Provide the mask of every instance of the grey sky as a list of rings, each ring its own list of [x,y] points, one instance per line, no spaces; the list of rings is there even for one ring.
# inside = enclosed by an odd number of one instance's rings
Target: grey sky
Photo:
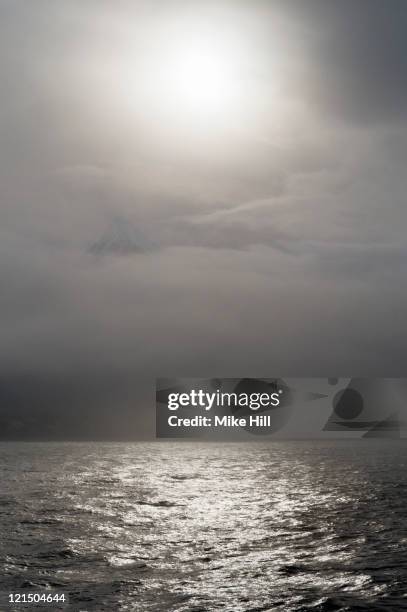
[[[248,2],[56,0],[0,0],[0,277],[3,289],[0,300],[0,417],[5,437],[50,427],[52,435],[93,435],[146,436],[153,431],[152,382],[156,376],[393,376],[404,375],[407,352],[405,325],[406,306],[407,148],[407,3],[403,0],[252,0]],[[235,90],[224,110],[209,116],[202,107],[190,113],[174,97],[165,67],[174,42],[185,36],[185,50],[197,27],[210,46],[225,48]],[[127,220],[152,248],[135,255],[93,257],[88,248],[107,232],[116,215]]]

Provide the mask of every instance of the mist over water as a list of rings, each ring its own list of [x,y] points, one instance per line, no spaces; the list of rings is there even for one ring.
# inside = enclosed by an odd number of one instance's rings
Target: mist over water
[[[53,589],[71,594],[67,610],[167,612],[198,612],[222,610],[228,612],[366,610],[405,610],[407,606],[407,561],[405,528],[407,447],[404,441],[363,441],[245,443],[241,444],[160,442],[150,443],[108,444],[1,443],[0,448],[1,591]]]

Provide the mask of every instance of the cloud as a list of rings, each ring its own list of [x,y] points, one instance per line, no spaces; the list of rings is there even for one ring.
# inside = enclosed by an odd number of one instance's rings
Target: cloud
[[[26,435],[118,437],[150,435],[153,430],[152,391],[155,376],[188,376],[357,375],[398,376],[406,359],[404,314],[407,300],[404,278],[406,257],[406,156],[405,3],[395,0],[223,2],[165,2],[156,14],[147,2],[50,2],[43,0],[32,8],[21,2],[2,2],[0,26],[2,86],[0,112],[0,280],[4,289],[0,302],[0,422],[4,436]],[[178,17],[180,8],[216,24],[228,14],[228,23],[242,29],[255,60],[246,59],[253,96],[241,120],[205,125],[183,122],[182,112],[172,122],[157,120],[140,96],[122,97],[122,63],[136,40],[140,59],[148,56],[158,25]],[[157,247],[140,256],[93,258],[87,251],[117,216],[136,229],[137,235]],[[141,63],[130,62],[136,91],[142,90]]]
[[[302,47],[305,51],[303,72],[298,71],[299,86],[312,103],[329,114],[364,125],[405,120],[407,111],[407,46],[405,34],[407,23],[407,6],[403,0],[390,0],[384,3],[380,0],[346,0],[339,2],[335,0],[311,0],[306,3],[294,0],[285,4],[294,21],[300,20],[303,34]]]

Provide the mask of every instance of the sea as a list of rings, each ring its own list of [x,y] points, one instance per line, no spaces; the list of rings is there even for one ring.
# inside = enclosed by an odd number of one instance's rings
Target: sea
[[[257,612],[406,611],[407,603],[407,443],[402,440],[268,441],[241,443],[159,441],[128,443],[23,443],[5,442],[0,444],[0,570],[1,612],[27,610],[174,612]],[[8,604],[9,593],[65,593],[66,603]]]

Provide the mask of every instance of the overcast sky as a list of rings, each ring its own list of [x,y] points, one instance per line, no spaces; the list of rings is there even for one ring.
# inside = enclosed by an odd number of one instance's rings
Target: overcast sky
[[[403,0],[283,0],[211,1],[0,0],[0,340],[0,437],[13,437],[46,429],[51,436],[147,436],[154,431],[153,382],[156,376],[397,376],[406,374],[407,250],[407,2]],[[91,246],[111,237],[115,247],[119,239],[114,228],[118,217],[127,224],[138,248],[124,254],[113,247],[95,256]]]

